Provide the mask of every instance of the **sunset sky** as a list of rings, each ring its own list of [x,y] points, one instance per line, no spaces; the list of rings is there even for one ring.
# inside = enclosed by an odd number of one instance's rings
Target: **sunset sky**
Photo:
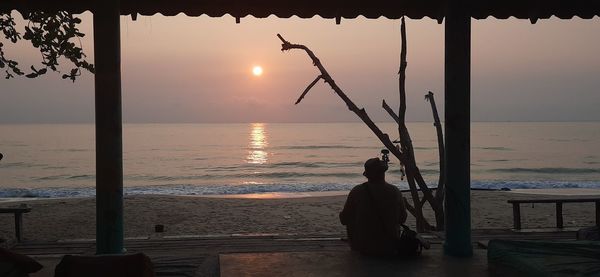
[[[380,121],[390,120],[380,106],[382,98],[397,106],[397,74],[399,62],[399,20],[361,18],[343,21],[337,26],[333,20],[316,17],[311,19],[243,18],[238,25],[230,15],[220,18],[155,15],[132,21],[130,17],[121,17],[123,116],[125,122],[163,123],[180,122],[312,122],[357,121],[355,117],[324,83],[319,83],[299,106],[292,105],[303,90],[317,76],[317,71],[303,52],[282,53],[276,34],[281,33],[289,42],[306,44],[315,52],[341,88],[360,106],[364,106],[374,119]],[[472,20],[472,121],[563,121],[600,120],[600,18],[589,20],[540,20],[534,26],[528,20]],[[60,74],[51,73],[34,80],[23,78],[0,80],[0,123],[51,123],[94,122],[93,75],[86,73],[74,84],[60,78]],[[409,121],[431,121],[430,105],[422,97],[430,90],[434,92],[443,114],[443,65],[444,61],[443,26],[431,19],[407,20],[408,40],[408,60],[407,85]],[[27,43],[6,48],[6,56],[19,60],[24,68],[40,60],[40,54]],[[88,35],[82,41],[84,50],[93,62],[91,14],[83,14],[82,31]],[[262,74],[253,74],[256,66],[262,67]],[[18,28],[23,31],[23,20]]]

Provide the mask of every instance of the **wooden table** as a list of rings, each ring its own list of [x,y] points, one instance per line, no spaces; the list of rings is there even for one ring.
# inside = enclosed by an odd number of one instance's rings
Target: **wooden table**
[[[555,198],[551,199],[530,199],[508,200],[507,202],[513,205],[513,213],[514,229],[521,229],[520,208],[520,204],[535,203],[555,203],[556,207],[556,224],[557,228],[563,228],[563,216],[562,211],[563,203],[588,203],[592,202],[595,203],[595,207],[596,225],[600,227],[600,198]]]
[[[31,211],[31,208],[27,207],[15,207],[13,208],[0,208],[0,213],[13,213],[15,218],[15,234],[18,242],[20,242],[22,237],[21,238],[22,222],[22,215],[23,213],[27,213]]]

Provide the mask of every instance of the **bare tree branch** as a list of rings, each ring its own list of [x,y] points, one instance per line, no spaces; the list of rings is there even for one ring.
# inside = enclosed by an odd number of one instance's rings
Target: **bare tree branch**
[[[418,215],[414,207],[410,204],[406,198],[403,198],[404,203],[407,210],[417,221],[417,223],[425,229],[427,230],[431,230],[435,229],[434,227],[429,224],[425,218],[423,218],[419,223]]]
[[[399,76],[399,90],[400,102],[398,115],[399,119],[398,123],[403,125],[405,121],[406,105],[406,96],[405,85],[407,62],[407,57],[406,59],[407,54],[406,35],[405,20],[402,16],[401,23],[401,45],[400,62],[400,66],[398,74]]]
[[[295,105],[299,104],[305,96],[310,90],[322,77],[323,76],[319,75],[311,82],[303,92],[300,97],[299,97],[295,103]]]
[[[436,202],[431,191],[423,180],[415,161],[414,150],[411,138],[405,123],[406,105],[406,73],[407,63],[406,59],[407,55],[407,45],[405,21],[402,17],[401,24],[401,46],[399,76],[399,107],[397,124],[400,141],[401,151],[405,154],[406,160],[404,163],[408,182],[410,187],[416,212],[418,214],[417,221],[419,224],[419,219],[424,219],[422,212],[422,206],[417,191],[417,184],[423,194],[423,197],[429,202],[436,214],[436,218],[443,213],[442,207]],[[425,226],[418,224],[417,229],[422,232]],[[388,113],[393,114],[388,105]]]
[[[430,102],[432,110],[435,128],[436,128],[438,144],[439,156],[439,175],[438,186],[435,197],[438,203],[442,201],[444,197],[446,175],[445,168],[445,148],[443,135],[442,128],[440,120],[435,102],[434,95],[430,90],[425,96],[425,99]]]
[[[323,79],[345,103],[349,109],[357,115],[371,130],[391,153],[399,159],[401,164],[405,169],[408,182],[413,203],[411,206],[405,198],[407,210],[416,217],[418,231],[431,230],[434,228],[427,222],[421,209],[425,202],[429,202],[436,215],[437,230],[443,228],[443,207],[433,195],[424,180],[416,164],[412,142],[407,128],[405,123],[406,103],[406,98],[405,83],[407,62],[406,61],[406,35],[405,22],[403,17],[401,28],[402,43],[401,48],[401,60],[399,72],[399,84],[400,106],[397,116],[385,101],[381,102],[383,107],[398,124],[398,131],[400,138],[400,147],[396,146],[390,139],[389,136],[381,131],[370,118],[363,108],[359,109],[349,97],[340,89],[313,52],[306,46],[299,44],[293,44],[287,41],[279,34],[277,34],[278,38],[282,41],[282,51],[294,49],[304,50],[311,59],[313,63],[321,73],[304,91],[295,104],[298,104],[319,79]],[[421,199],[418,192],[420,190],[423,194],[423,199]]]
[[[370,118],[364,109],[365,108],[358,108],[352,101],[337,85],[333,79],[329,74],[320,61],[308,47],[298,44],[292,44],[287,41],[279,34],[276,34],[282,42],[282,51],[297,49],[304,50],[311,59],[314,66],[316,66],[321,73],[321,77],[345,103],[349,109],[357,115],[371,130],[391,153],[403,163],[405,162],[405,156],[392,142],[387,134],[382,132]]]
[[[382,108],[387,111],[390,116],[394,119],[397,124],[400,124],[400,120],[399,118],[392,109],[386,102],[385,100],[382,100]]]

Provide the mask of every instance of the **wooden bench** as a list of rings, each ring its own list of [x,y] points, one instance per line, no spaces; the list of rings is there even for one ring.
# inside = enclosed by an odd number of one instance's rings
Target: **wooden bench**
[[[22,215],[23,213],[27,213],[31,211],[31,208],[27,207],[16,207],[12,208],[0,208],[0,213],[13,213],[15,218],[15,234],[18,242],[22,241],[21,240],[22,220]]]
[[[553,199],[535,199],[513,200],[508,200],[507,202],[513,205],[513,213],[514,229],[521,229],[521,223],[520,204],[537,203],[555,203],[556,207],[556,224],[557,228],[563,228],[563,216],[562,211],[563,203],[595,203],[595,207],[596,225],[600,227],[600,198],[555,198]]]

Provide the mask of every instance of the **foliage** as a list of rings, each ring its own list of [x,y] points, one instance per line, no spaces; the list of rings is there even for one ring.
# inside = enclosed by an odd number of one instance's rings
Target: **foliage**
[[[58,67],[60,57],[64,58],[71,62],[73,67],[69,72],[62,75],[62,79],[69,79],[74,82],[77,77],[81,75],[82,68],[94,74],[94,65],[88,62],[81,46],[81,41],[78,45],[71,40],[75,38],[79,39],[85,35],[77,29],[82,20],[66,12],[51,13],[38,11],[29,13],[23,16],[28,22],[23,35],[17,31],[17,25],[14,18],[10,12],[0,13],[0,28],[6,39],[12,43],[16,43],[20,40],[30,41],[33,47],[39,49],[42,57],[40,70],[33,66],[29,67],[32,71],[26,74],[20,67],[17,61],[7,58],[4,49],[4,44],[0,41],[0,68],[5,71],[5,78],[8,79],[24,75],[28,78],[34,78],[46,74],[49,69],[55,72],[61,73]]]

